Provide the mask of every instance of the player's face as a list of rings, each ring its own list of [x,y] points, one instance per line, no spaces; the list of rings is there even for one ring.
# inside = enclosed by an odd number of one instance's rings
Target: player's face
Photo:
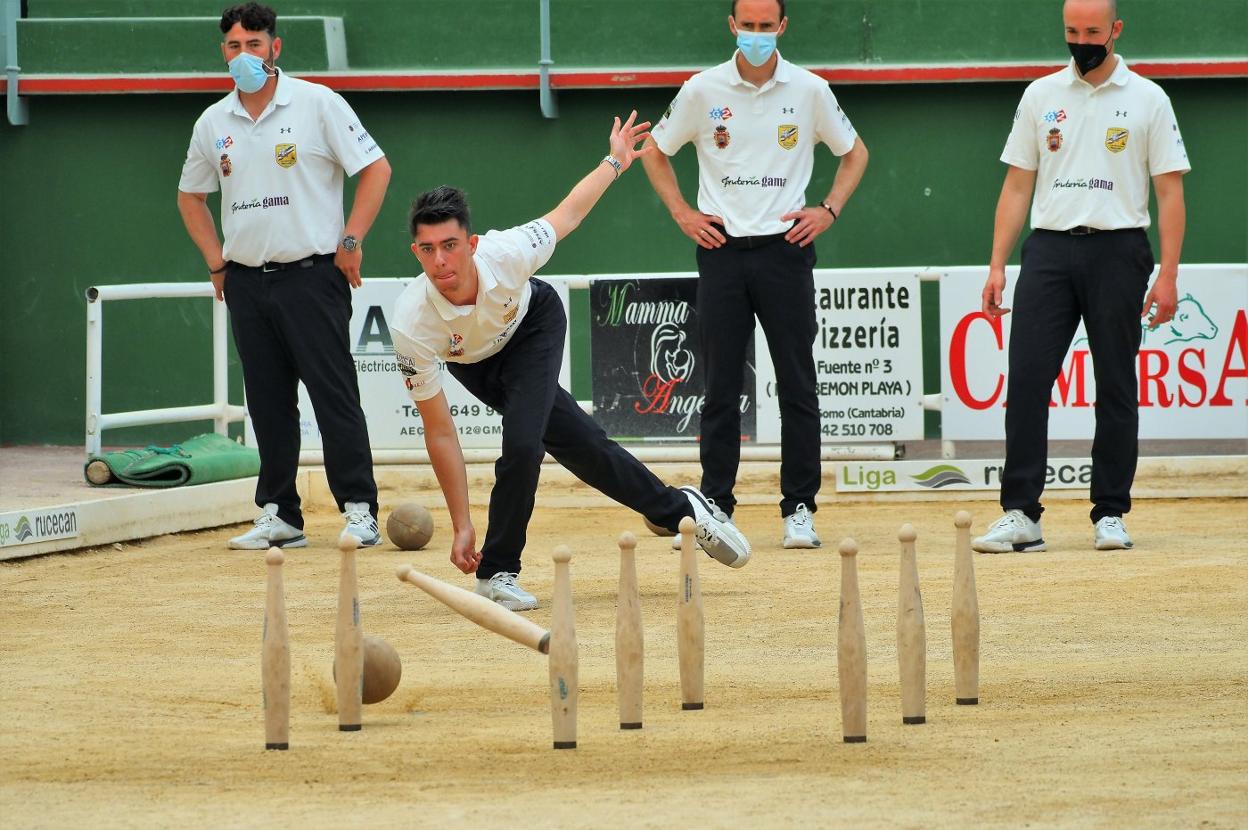
[[[1067,0],[1062,11],[1067,43],[1105,44],[1120,31],[1121,23],[1114,20],[1111,3],[1107,0]]]
[[[259,57],[272,66],[281,52],[281,39],[271,37],[266,31],[251,31],[243,28],[241,22],[235,24],[225,35],[221,46],[224,59],[228,63],[242,52],[248,52]]]
[[[457,220],[451,219],[441,223],[418,225],[412,249],[429,279],[440,292],[454,302],[474,299],[476,294],[475,275],[472,258],[477,246],[478,236],[469,234]]]

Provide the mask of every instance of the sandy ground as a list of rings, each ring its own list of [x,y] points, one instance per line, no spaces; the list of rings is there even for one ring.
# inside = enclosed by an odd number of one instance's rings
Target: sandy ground
[[[1096,553],[1083,503],[1056,502],[1045,516],[1049,553],[975,557],[982,622],[981,706],[954,707],[949,625],[954,508],[970,508],[978,531],[998,513],[991,503],[826,506],[816,517],[826,544],[821,551],[783,551],[773,508],[741,507],[737,519],[756,544],[755,557],[741,572],[702,559],[707,638],[705,711],[680,712],[675,642],[676,556],[624,509],[538,509],[522,582],[545,603],[531,618],[548,625],[554,545],[571,545],[580,656],[579,748],[552,751],[546,667],[540,656],[471,625],[392,575],[403,562],[466,585],[446,560],[447,526],[441,510],[432,549],[408,554],[388,546],[359,555],[363,627],[395,644],[404,659],[404,680],[391,699],[366,709],[362,733],[338,733],[330,673],[338,556],[332,545],[339,519],[324,513],[308,516],[312,547],[289,553],[286,580],[293,658],[292,749],[284,753],[263,751],[259,655],[265,584],[261,555],[224,550],[229,528],[0,565],[0,814],[6,827],[249,826],[811,827],[815,826],[1248,827],[1248,590],[1244,500],[1142,501],[1128,520],[1138,546],[1133,552]],[[870,664],[869,743],[842,744],[836,684],[837,540],[847,534],[857,538]],[[647,649],[645,730],[619,732],[614,690],[615,540],[621,530],[636,530]],[[897,528],[905,520],[917,525],[928,648],[928,724],[902,727],[896,656]]]

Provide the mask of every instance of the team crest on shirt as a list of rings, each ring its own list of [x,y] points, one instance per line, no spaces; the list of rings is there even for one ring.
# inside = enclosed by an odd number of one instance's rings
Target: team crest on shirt
[[[296,144],[280,143],[275,145],[275,159],[277,164],[284,168],[291,168],[297,163]]]
[[[513,305],[507,309],[503,316],[502,320],[504,324],[510,324],[515,318],[518,311],[518,305]]]
[[[450,343],[447,356],[454,357],[464,356],[463,340],[462,336],[456,333],[451,335],[450,339]]]
[[[1046,140],[1047,142],[1047,147],[1050,152],[1057,152],[1062,146],[1063,137],[1060,129],[1056,128],[1052,128],[1048,132]]]
[[[1106,148],[1113,153],[1117,153],[1121,152],[1126,148],[1129,134],[1128,129],[1117,127],[1107,128],[1105,143]]]
[[[228,154],[223,152],[220,157],[220,167],[223,177],[229,177],[232,173],[232,163]]]
[[[715,145],[718,149],[724,149],[729,145],[731,138],[730,134],[725,126],[721,125],[716,127],[713,134],[713,138]]]
[[[790,150],[796,146],[798,141],[798,125],[784,124],[777,127],[777,140],[779,144],[783,149]]]

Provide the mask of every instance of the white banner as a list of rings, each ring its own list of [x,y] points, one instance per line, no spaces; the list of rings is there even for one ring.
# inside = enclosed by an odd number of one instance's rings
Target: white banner
[[[410,279],[369,279],[352,293],[353,309],[349,332],[364,412],[367,420],[371,447],[376,450],[407,449],[424,450],[423,427],[415,404],[409,397],[396,363],[387,318]],[[502,417],[468,392],[446,371],[443,376],[443,387],[458,430],[461,445],[466,448],[496,448],[501,446]],[[322,449],[321,435],[306,388],[299,383],[299,404],[302,450]],[[570,388],[570,367],[566,336],[560,382],[566,388]],[[568,292],[565,283],[551,280],[566,310],[568,304]],[[255,437],[248,418],[246,443],[255,447]]]
[[[924,437],[921,323],[919,277],[913,269],[821,270],[815,272],[816,315],[819,329],[814,346],[823,444],[920,440]],[[757,429],[759,443],[779,444],[781,431],[774,367],[761,327],[756,327]]]
[[[836,465],[836,492],[858,492],[949,491],[999,491],[1004,459],[978,460],[923,460],[880,462],[845,462]],[[1089,489],[1092,469],[1090,458],[1075,459],[1049,459],[1045,479],[1045,490],[1069,489]]]
[[[0,548],[38,543],[53,540],[78,537],[80,532],[77,508],[67,506],[47,509],[21,510],[0,514]]]
[[[1173,321],[1152,331],[1145,329],[1137,364],[1141,439],[1176,438],[1205,439],[1248,438],[1248,264],[1180,266],[1179,305]],[[942,380],[942,438],[949,440],[990,440],[1003,438],[1009,332],[1012,314],[992,322],[980,312],[980,298],[988,269],[981,267],[959,267],[940,272],[940,309]],[[1053,389],[1049,428],[1049,439],[1081,439],[1093,436],[1096,391],[1086,333],[1081,323]],[[1004,306],[1011,307],[1018,268],[1008,268]]]

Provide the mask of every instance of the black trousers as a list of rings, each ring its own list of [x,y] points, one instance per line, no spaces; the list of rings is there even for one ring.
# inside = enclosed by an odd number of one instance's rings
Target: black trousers
[[[1006,459],[1001,488],[1001,505],[1005,510],[1019,509],[1039,521],[1046,470],[1050,396],[1080,319],[1085,323],[1096,383],[1095,432],[1092,450],[1091,519],[1123,515],[1131,509],[1130,493],[1138,458],[1138,389],[1136,362],[1141,340],[1141,309],[1155,260],[1145,231],[1136,229],[1081,235],[1042,230],[1034,231],[1023,244],[1021,269],[1013,299],[1013,319],[1009,347],[1009,374],[1006,415]]]
[[[527,315],[506,345],[495,355],[476,363],[448,363],[449,372],[476,398],[503,414],[502,451],[495,465],[495,482],[489,503],[489,521],[477,577],[485,580],[500,572],[519,573],[543,458],[547,452],[582,481],[661,526],[676,531],[681,517],[694,515],[686,494],[661,482],[647,467],[609,438],[601,428],[558,383],[566,328],[566,316],[555,289],[540,280],[531,279],[532,295]]]
[[[248,408],[259,445],[261,464],[256,493],[256,504],[277,503],[279,517],[296,528],[304,527],[296,485],[300,439],[297,385],[301,379],[307,387],[322,437],[327,481],[341,512],[345,502],[366,502],[376,517],[377,497],[367,425],[361,406],[355,366],[350,350],[348,326],[352,311],[350,289],[342,273],[329,260],[319,257],[272,271],[231,264],[226,273],[224,290],[236,346],[242,364]]]
[[[697,300],[701,354],[706,390],[701,420],[700,455],[703,493],[731,516],[737,503],[733,494],[740,458],[740,403],[747,348],[756,315],[765,335],[776,374],[781,422],[781,515],[790,515],[801,502],[812,512],[816,511],[815,498],[821,483],[820,450],[820,419],[812,348],[817,334],[813,277],[816,256],[813,243],[804,248],[779,239],[756,248],[697,248],[698,279]]]

